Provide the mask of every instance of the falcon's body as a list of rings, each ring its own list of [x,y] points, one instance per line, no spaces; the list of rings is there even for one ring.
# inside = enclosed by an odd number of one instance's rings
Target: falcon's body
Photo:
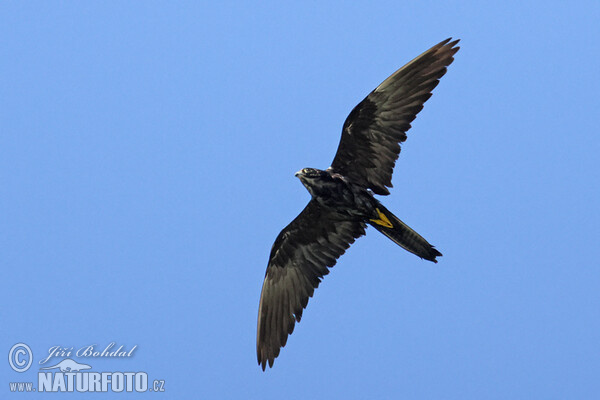
[[[257,344],[258,361],[264,370],[267,363],[271,366],[293,330],[296,321],[300,321],[303,310],[321,280],[355,239],[365,234],[368,223],[403,248],[424,259],[435,262],[440,253],[423,238],[384,207],[372,194],[387,195],[395,162],[400,152],[399,143],[406,140],[406,131],[445,72],[459,48],[449,39],[433,47],[394,73],[353,109],[344,124],[340,145],[331,166],[326,170],[305,168],[295,174],[311,194],[312,199],[301,213],[278,236],[271,251],[260,300],[258,321]]]
[[[329,208],[341,218],[366,218],[374,215],[376,199],[362,187],[355,184],[349,181],[339,174],[336,174],[329,170],[324,171],[312,168],[305,168],[295,174],[307,189],[313,198],[320,206]]]
[[[295,174],[312,195],[311,208],[318,207],[327,212],[327,218],[333,221],[340,221],[353,222],[364,229],[367,223],[373,226],[405,249],[423,258],[437,263],[436,256],[442,255],[424,239],[401,221],[381,204],[373,195],[371,191],[359,185],[355,184],[341,175],[334,172],[330,169],[324,171],[312,168],[305,168]],[[272,251],[276,251],[275,245]]]

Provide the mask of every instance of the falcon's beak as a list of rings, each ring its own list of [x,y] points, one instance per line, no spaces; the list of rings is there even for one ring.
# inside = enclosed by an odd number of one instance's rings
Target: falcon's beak
[[[304,174],[303,175],[302,170],[300,170],[295,173],[295,177],[299,178],[303,176]]]

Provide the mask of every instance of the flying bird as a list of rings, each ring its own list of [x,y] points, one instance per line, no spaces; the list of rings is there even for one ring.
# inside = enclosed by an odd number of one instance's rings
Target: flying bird
[[[267,363],[271,367],[293,330],[296,322],[300,322],[303,311],[322,278],[356,239],[365,234],[366,226],[370,225],[406,250],[424,259],[435,263],[442,254],[416,232],[399,219],[376,199],[373,194],[388,195],[394,166],[411,123],[419,113],[453,60],[459,40],[447,39],[434,46],[392,74],[351,111],[344,124],[338,149],[330,167],[325,170],[304,168],[295,174],[310,193],[311,199],[305,209],[277,236],[271,251],[260,298],[257,333],[257,353],[258,363],[264,371]]]

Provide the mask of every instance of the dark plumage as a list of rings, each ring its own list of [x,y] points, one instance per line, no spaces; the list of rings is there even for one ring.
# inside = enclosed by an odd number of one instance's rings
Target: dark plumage
[[[400,143],[405,141],[410,125],[453,60],[453,56],[459,49],[457,40],[447,39],[428,50],[392,74],[351,111],[344,124],[340,144],[331,166],[326,170],[305,168],[295,173],[313,197],[305,208],[278,236],[272,248],[262,290],[259,308],[257,338],[257,360],[264,370],[267,363],[271,366],[294,329],[295,322],[301,320],[303,310],[324,276],[355,239],[365,234],[367,223],[405,249],[426,260],[437,262],[436,257],[443,255],[417,233],[397,218],[376,199],[373,194],[388,195],[394,166],[400,152]]]

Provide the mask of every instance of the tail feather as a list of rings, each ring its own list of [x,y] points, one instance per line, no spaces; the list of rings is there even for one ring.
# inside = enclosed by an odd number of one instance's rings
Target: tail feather
[[[443,255],[437,250],[422,237],[383,206],[379,204],[377,209],[379,214],[379,218],[370,220],[369,223],[379,231],[404,249],[424,259],[437,263],[436,257]]]

